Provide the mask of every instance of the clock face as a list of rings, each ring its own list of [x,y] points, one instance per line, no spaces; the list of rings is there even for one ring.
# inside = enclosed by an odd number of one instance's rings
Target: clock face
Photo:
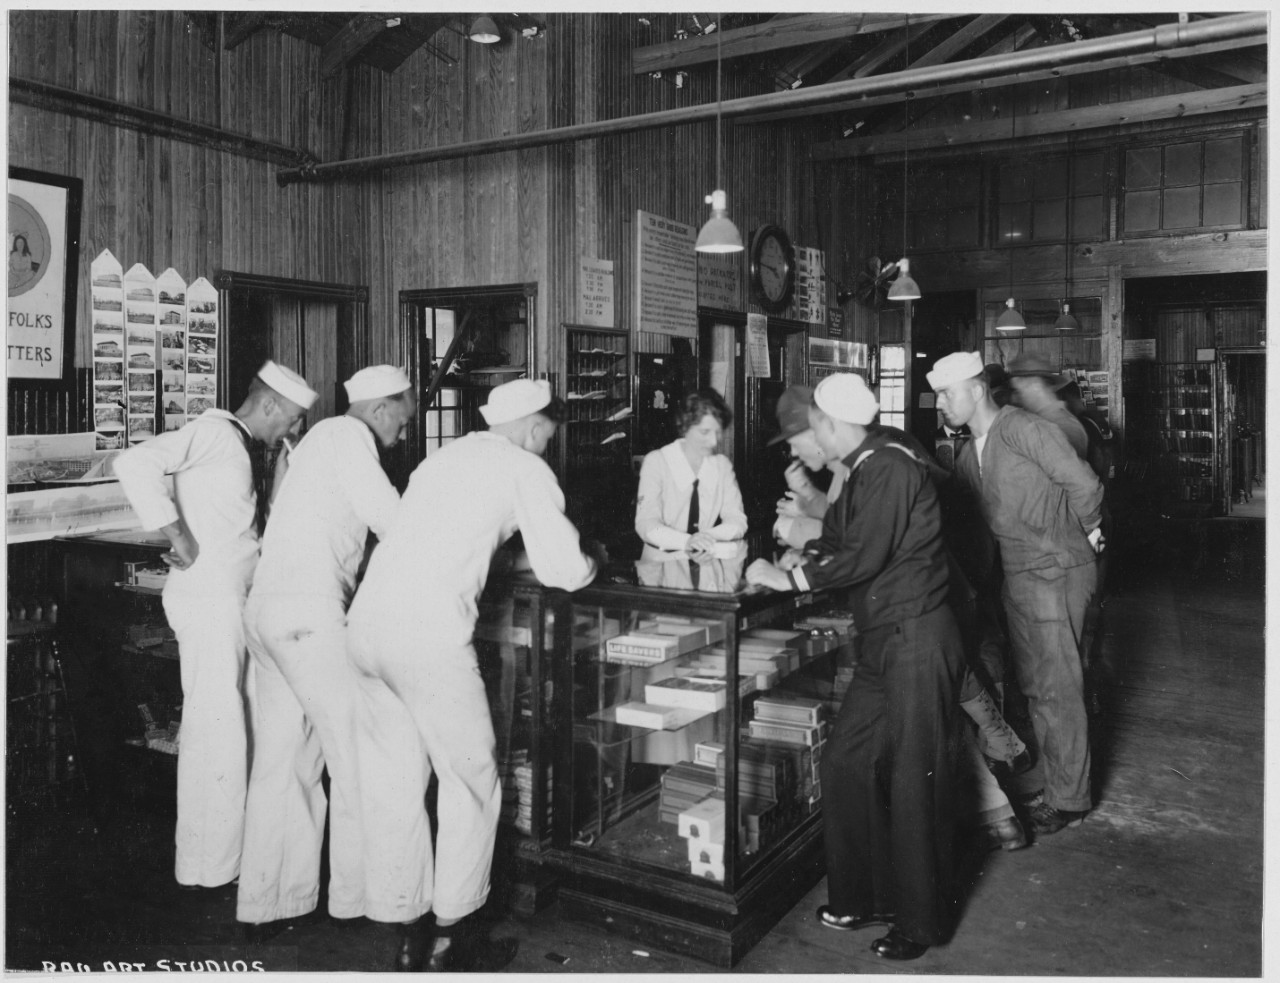
[[[794,252],[786,233],[777,226],[764,226],[753,236],[751,254],[751,270],[752,284],[758,302],[769,311],[776,313],[786,308],[794,291],[795,273]]]
[[[770,235],[763,242],[760,253],[759,274],[762,291],[771,300],[780,300],[785,291],[787,260],[782,245],[775,236]]]

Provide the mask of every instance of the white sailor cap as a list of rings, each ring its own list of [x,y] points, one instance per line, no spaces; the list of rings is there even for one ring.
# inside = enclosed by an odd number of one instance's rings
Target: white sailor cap
[[[293,371],[269,359],[261,368],[257,374],[260,379],[274,391],[305,410],[310,408],[318,398],[318,394],[308,386],[304,378]]]
[[[479,408],[486,422],[491,426],[513,421],[541,410],[550,404],[552,397],[550,383],[546,380],[517,379],[495,387],[489,394],[487,403]]]
[[[396,395],[410,388],[412,383],[404,369],[386,364],[367,367],[356,372],[344,384],[348,399],[352,403]]]
[[[955,352],[947,355],[935,362],[933,369],[926,374],[927,382],[934,391],[954,383],[983,375],[984,365],[979,352]]]
[[[854,373],[838,373],[827,376],[819,382],[813,393],[814,403],[830,417],[845,422],[864,426],[870,424],[879,410],[879,404],[861,375]]]

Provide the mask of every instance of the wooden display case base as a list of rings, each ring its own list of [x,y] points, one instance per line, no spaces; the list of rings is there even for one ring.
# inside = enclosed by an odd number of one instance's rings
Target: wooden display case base
[[[546,852],[536,841],[504,828],[500,828],[493,869],[492,897],[498,906],[518,918],[530,918],[554,904],[557,898],[560,881],[560,873],[548,863]]]
[[[618,867],[593,862],[589,855],[573,850],[552,850],[553,861],[564,870],[559,889],[560,911],[564,916],[586,921],[640,942],[676,954],[689,956],[722,968],[731,968],[817,884],[825,874],[821,819],[815,816],[785,849],[778,851],[766,870],[752,876],[751,889],[734,894],[670,878],[633,871],[626,880],[618,879]]]

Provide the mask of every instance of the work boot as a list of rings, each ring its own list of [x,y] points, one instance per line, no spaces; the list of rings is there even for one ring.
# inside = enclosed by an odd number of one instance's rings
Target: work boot
[[[492,940],[474,915],[446,927],[436,926],[429,943],[430,953],[423,968],[427,972],[469,972],[494,973],[502,970],[513,961],[518,951],[518,941],[510,938]]]
[[[430,950],[430,942],[427,922],[423,917],[414,921],[400,924],[397,928],[400,940],[394,967],[399,972],[422,972],[427,954]]]
[[[1002,762],[1017,774],[1016,767],[1025,763],[1024,772],[1030,765],[1030,758],[1025,745],[1005,720],[995,702],[986,690],[981,690],[978,695],[959,704],[977,725],[980,749],[987,760]]]

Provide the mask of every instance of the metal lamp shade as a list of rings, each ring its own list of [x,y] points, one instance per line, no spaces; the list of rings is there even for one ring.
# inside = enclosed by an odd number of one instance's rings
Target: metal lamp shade
[[[1006,309],[998,318],[995,325],[996,330],[1004,332],[1022,331],[1026,329],[1025,321],[1016,308],[1014,298],[1009,298],[1006,302]]]
[[[497,25],[489,15],[480,15],[473,23],[468,33],[469,39],[475,42],[487,44],[497,43],[501,38]]]
[[[720,253],[742,252],[744,246],[740,232],[727,215],[727,194],[723,191],[718,189],[705,199],[712,205],[712,216],[702,227],[697,238],[695,248],[697,252]]]

